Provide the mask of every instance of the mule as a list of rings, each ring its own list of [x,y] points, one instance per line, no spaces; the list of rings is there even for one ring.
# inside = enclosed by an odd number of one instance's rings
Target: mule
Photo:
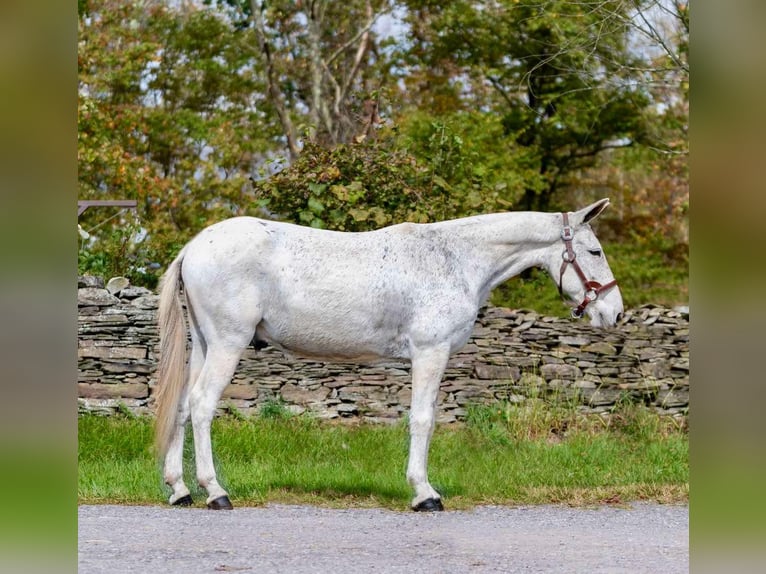
[[[530,267],[543,267],[556,282],[561,293],[572,301],[574,317],[589,316],[594,326],[614,326],[623,312],[622,297],[601,247],[589,224],[610,202],[605,198],[573,213],[513,212],[481,215],[428,224],[403,223],[368,232],[355,233],[321,230],[251,217],[234,217],[207,227],[183,247],[162,278],[159,305],[160,352],[156,409],[156,446],[164,461],[164,480],[172,489],[170,504],[188,505],[193,502],[182,475],[185,424],[191,417],[198,483],[206,490],[209,509],[232,509],[228,493],[219,485],[213,463],[210,430],[215,408],[246,346],[267,343],[292,354],[320,360],[365,361],[396,358],[411,361],[412,388],[409,421],[410,446],[406,477],[414,492],[410,507],[418,511],[443,510],[441,497],[428,481],[427,458],[434,425],[438,390],[449,356],[467,343],[480,308],[494,287]],[[186,302],[191,345],[187,367],[186,352],[187,333],[184,320],[182,295]]]

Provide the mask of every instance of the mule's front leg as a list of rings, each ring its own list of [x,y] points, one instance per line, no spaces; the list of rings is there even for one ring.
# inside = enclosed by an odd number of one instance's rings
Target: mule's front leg
[[[414,511],[436,511],[443,510],[440,494],[429,484],[427,471],[428,455],[431,437],[434,429],[436,408],[439,387],[449,356],[449,346],[442,346],[416,352],[412,359],[412,397],[409,421],[410,433],[410,443],[407,478],[415,493],[411,506]]]

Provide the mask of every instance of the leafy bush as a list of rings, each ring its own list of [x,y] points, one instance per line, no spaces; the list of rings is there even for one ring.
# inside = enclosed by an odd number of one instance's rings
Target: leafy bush
[[[342,144],[330,150],[308,142],[298,159],[289,167],[265,180],[256,182],[254,186],[257,208],[265,208],[277,215],[299,224],[344,231],[364,231],[407,220],[421,222],[432,220],[436,207],[447,199],[440,189],[426,195],[417,183],[423,169],[411,155],[394,147],[390,138],[368,143]]]

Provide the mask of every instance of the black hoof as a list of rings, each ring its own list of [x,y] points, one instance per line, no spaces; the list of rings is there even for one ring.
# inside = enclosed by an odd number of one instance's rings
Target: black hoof
[[[443,511],[444,509],[441,499],[428,498],[412,508],[417,512],[426,512]]]
[[[190,495],[186,495],[173,502],[172,505],[175,506],[180,506],[185,507],[192,506],[193,504],[193,500],[191,496]]]
[[[213,500],[207,504],[207,508],[214,510],[232,510],[233,508],[228,496],[224,495]]]

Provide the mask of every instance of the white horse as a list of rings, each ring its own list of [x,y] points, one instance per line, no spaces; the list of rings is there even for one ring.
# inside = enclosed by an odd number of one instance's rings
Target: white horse
[[[204,229],[183,248],[162,278],[159,308],[160,350],[157,404],[156,439],[159,455],[164,457],[164,480],[173,490],[169,503],[188,506],[193,501],[182,477],[184,428],[191,415],[198,483],[207,491],[208,508],[232,509],[227,493],[218,483],[213,463],[210,430],[216,404],[233,375],[243,350],[252,343],[265,342],[294,354],[324,360],[410,359],[412,372],[412,396],[409,420],[410,440],[407,480],[414,489],[413,510],[443,510],[440,494],[428,482],[427,459],[434,423],[439,385],[449,357],[469,340],[478,311],[494,287],[530,267],[541,267],[558,280],[559,290],[573,301],[575,317],[588,313],[594,326],[614,326],[623,312],[622,298],[601,247],[588,223],[608,206],[608,198],[573,213],[514,212],[483,215],[429,224],[404,223],[361,234],[327,231],[249,217],[231,218]],[[183,282],[192,346],[186,367],[186,336],[180,287]]]

